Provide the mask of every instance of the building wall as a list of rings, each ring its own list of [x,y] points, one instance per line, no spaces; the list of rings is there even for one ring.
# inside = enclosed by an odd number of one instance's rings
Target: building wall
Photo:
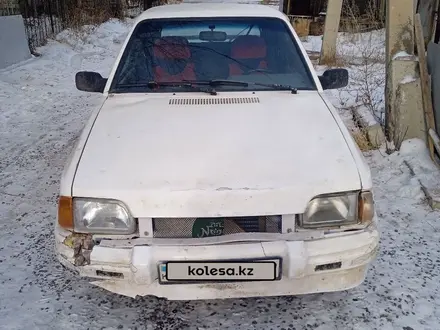
[[[31,56],[27,40],[22,15],[15,15],[13,16],[0,16],[0,69],[2,69],[17,63],[31,58]]]

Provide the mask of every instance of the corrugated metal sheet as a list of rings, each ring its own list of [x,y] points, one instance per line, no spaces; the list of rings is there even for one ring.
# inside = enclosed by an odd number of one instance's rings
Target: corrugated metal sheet
[[[434,112],[437,132],[440,132],[440,45],[430,42],[427,49],[428,59],[427,57],[429,72],[431,76],[431,86],[433,102]]]
[[[423,33],[425,40],[426,45],[432,37],[432,33],[434,32],[434,21],[437,4],[437,0],[418,0],[418,8],[417,10],[420,15],[423,29]]]

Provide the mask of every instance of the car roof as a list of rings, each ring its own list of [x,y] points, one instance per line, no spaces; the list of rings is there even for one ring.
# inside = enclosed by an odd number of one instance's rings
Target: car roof
[[[149,19],[172,18],[212,17],[268,17],[285,19],[285,14],[272,7],[266,5],[227,3],[215,3],[209,2],[207,3],[185,3],[164,5],[151,8],[145,11],[136,18],[137,22]]]

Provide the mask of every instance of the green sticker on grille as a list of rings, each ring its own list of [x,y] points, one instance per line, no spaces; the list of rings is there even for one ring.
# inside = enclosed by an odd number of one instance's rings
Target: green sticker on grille
[[[215,236],[219,236],[223,235],[224,231],[224,221],[225,220],[221,219],[201,218],[195,219],[192,229],[192,237],[195,238],[210,237]]]

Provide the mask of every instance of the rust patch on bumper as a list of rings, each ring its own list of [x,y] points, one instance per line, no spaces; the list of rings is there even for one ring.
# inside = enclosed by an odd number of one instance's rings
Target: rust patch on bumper
[[[90,265],[90,255],[94,246],[94,242],[91,234],[72,233],[64,239],[63,244],[73,249],[74,253],[73,258],[74,256],[74,265],[79,266]]]

